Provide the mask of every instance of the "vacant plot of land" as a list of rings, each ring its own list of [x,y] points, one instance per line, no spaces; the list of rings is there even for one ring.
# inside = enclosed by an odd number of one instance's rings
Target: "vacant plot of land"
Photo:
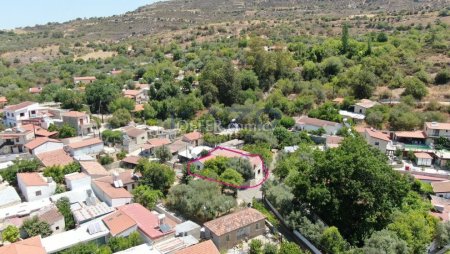
[[[88,53],[84,55],[80,56],[76,56],[75,59],[75,60],[80,59],[86,60],[93,59],[103,59],[107,58],[112,57],[117,53],[113,51],[97,51],[99,52],[94,52]]]

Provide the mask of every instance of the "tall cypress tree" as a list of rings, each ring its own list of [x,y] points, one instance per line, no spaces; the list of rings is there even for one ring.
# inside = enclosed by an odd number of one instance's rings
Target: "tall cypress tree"
[[[343,54],[348,53],[349,49],[349,29],[348,24],[344,24],[342,30],[342,36],[341,41],[342,39],[342,52]]]

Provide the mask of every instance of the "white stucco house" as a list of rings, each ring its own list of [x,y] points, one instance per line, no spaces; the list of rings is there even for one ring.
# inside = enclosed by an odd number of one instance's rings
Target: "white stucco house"
[[[65,179],[66,185],[69,190],[73,190],[84,189],[90,188],[91,182],[91,177],[88,175],[84,173],[73,173],[65,175]]]
[[[56,188],[56,184],[51,177],[44,177],[43,175],[36,172],[31,173],[18,173],[17,176],[18,186],[21,191],[22,195],[25,197],[26,201],[33,201],[48,198],[55,193]]]
[[[296,130],[307,131],[316,131],[320,129],[324,129],[326,134],[330,135],[334,135],[344,126],[340,123],[338,123],[309,117],[307,116],[300,116],[302,117],[298,117],[294,118],[296,123],[295,124],[295,128]]]
[[[396,148],[394,147],[389,135],[380,131],[368,128],[366,128],[364,134],[364,136],[368,144],[380,150],[381,152],[389,154],[394,152]]]
[[[12,127],[21,126],[22,121],[24,120],[28,120],[31,118],[37,117],[38,112],[39,104],[35,102],[26,101],[15,105],[11,105],[4,108],[3,117],[4,115],[4,125],[8,127]]]
[[[114,175],[98,178],[92,181],[92,188],[95,194],[99,199],[107,204],[112,207],[117,207],[128,204],[132,203],[133,196],[131,192],[138,184],[138,176],[134,174],[132,170],[129,170],[119,173],[116,172],[112,174]]]
[[[419,166],[431,166],[432,164],[433,157],[430,154],[422,152],[416,152],[415,154],[414,152],[415,160],[416,164]]]
[[[103,141],[98,138],[88,138],[90,139],[85,139],[80,141],[68,144],[67,147],[68,152],[74,157],[77,156],[92,155],[94,156],[99,154],[99,153],[103,151],[104,147]]]
[[[51,139],[46,137],[38,137],[24,145],[26,146],[25,147],[30,154],[37,155],[43,153],[59,150],[63,149],[64,145],[61,141],[55,139]]]

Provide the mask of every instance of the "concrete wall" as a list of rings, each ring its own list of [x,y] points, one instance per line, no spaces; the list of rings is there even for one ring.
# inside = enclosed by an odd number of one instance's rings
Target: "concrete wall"
[[[91,155],[96,155],[103,151],[103,147],[104,147],[103,143],[101,143],[99,144],[90,146],[76,149],[70,149],[70,152],[72,156]]]
[[[28,202],[42,199],[47,198],[48,198],[55,193],[56,187],[56,183],[54,182],[48,184],[48,186],[25,186],[18,178],[19,182],[18,180],[19,187],[23,195]],[[37,192],[41,190],[41,195],[36,195],[36,191]]]
[[[63,149],[63,143],[51,142],[47,142],[39,146],[32,150],[32,154],[35,155],[46,152],[54,151],[56,150]]]
[[[246,239],[251,239],[255,237],[263,234],[265,230],[265,219],[258,221],[247,226],[220,236],[218,236],[213,233],[206,227],[205,228],[206,232],[206,236],[210,236],[212,240],[215,244],[219,250],[226,250],[232,248],[240,242]],[[245,237],[238,238],[238,231],[246,231]]]

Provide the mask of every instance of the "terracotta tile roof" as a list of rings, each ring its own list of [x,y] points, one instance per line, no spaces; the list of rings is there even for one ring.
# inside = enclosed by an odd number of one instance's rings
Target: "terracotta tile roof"
[[[327,136],[326,139],[326,144],[336,144],[336,145],[341,143],[344,139],[343,137],[337,136]]]
[[[134,183],[138,181],[137,177],[135,176],[139,177],[142,175],[139,173],[134,173],[134,171],[132,170],[125,170],[125,171],[118,173],[118,176],[123,183],[124,184]],[[111,175],[107,176],[96,179],[96,181],[106,182],[111,184],[112,186],[113,182],[113,177],[114,176]]]
[[[366,127],[362,126],[355,126],[354,129],[357,133],[364,134],[366,129]]]
[[[7,103],[8,101],[6,97],[2,96],[1,98],[0,96],[0,103]]]
[[[89,177],[88,175],[82,172],[74,172],[76,173],[67,174],[63,177],[66,179],[70,180],[74,180],[81,179]]]
[[[20,103],[15,105],[11,105],[4,108],[6,109],[3,110],[8,111],[16,111],[30,106],[34,104],[36,104],[36,102],[25,101],[25,102]]]
[[[422,131],[397,131],[399,132],[395,132],[395,135],[400,138],[410,138],[425,139],[426,137],[424,132]]]
[[[77,149],[94,145],[101,144],[103,143],[103,141],[97,138],[88,138],[90,139],[85,139],[85,140],[69,144],[68,147],[70,147],[72,149]]]
[[[432,182],[431,185],[433,189],[434,193],[450,193],[450,181],[443,181],[441,182]]]
[[[220,254],[219,250],[217,248],[212,241],[213,240],[208,240],[189,247],[183,249],[176,252],[174,253],[177,254]]]
[[[59,149],[61,150],[57,150],[48,152],[41,153],[35,156],[41,161],[41,162],[45,167],[56,166],[64,166],[69,164],[73,162],[73,158],[68,155],[63,149]]]
[[[0,254],[46,254],[46,252],[43,246],[42,245],[40,236],[36,236],[31,238],[30,238],[14,243],[1,247],[0,248]]]
[[[446,130],[450,130],[450,123],[444,123],[430,122],[426,122],[425,124],[428,129],[433,129]]]
[[[52,136],[58,133],[59,132],[49,132],[49,131],[44,129],[39,126],[36,126],[32,124],[25,124],[27,125],[22,125],[20,128],[27,131],[34,132],[37,136],[48,137]]]
[[[76,118],[85,117],[86,115],[86,113],[82,112],[74,111],[71,111],[63,113],[63,116],[67,117],[71,117]]]
[[[24,145],[26,146],[25,147],[30,150],[32,150],[48,142],[59,143],[63,143],[60,141],[55,139],[51,139],[46,137],[38,137]]]
[[[126,214],[120,211],[117,211],[109,215],[102,219],[103,221],[110,231],[111,236],[115,236],[135,226],[136,226],[136,222],[130,217]]]
[[[141,90],[124,90],[123,93],[124,96],[129,96],[134,97],[140,94],[141,92]]]
[[[87,172],[90,175],[102,175],[106,176],[109,175],[108,171],[99,163],[96,161],[81,161],[79,162],[83,170]]]
[[[216,219],[208,222],[204,223],[205,228],[206,227],[217,236],[220,236],[225,234],[247,226],[261,220],[264,220],[266,217],[258,211],[252,208],[247,208],[242,210]]]
[[[319,127],[332,126],[337,126],[339,123],[323,120],[314,118],[310,118],[307,116],[300,116],[302,117],[293,118],[295,119],[297,124],[304,125],[310,125]]]
[[[48,184],[44,178],[38,173],[34,172],[35,173],[17,173],[17,177],[19,181],[19,179],[27,186],[47,186]]]
[[[33,88],[29,88],[29,92],[33,94],[40,93],[42,92],[42,88],[40,87],[31,87]]]
[[[373,138],[382,140],[386,141],[390,141],[390,139],[389,135],[379,131],[368,128],[365,129],[367,130],[365,130],[368,135]]]
[[[144,111],[144,104],[136,104],[134,110],[135,112]]]
[[[435,177],[431,176],[415,174],[410,174],[413,175],[415,179],[424,181],[435,182],[439,182],[446,181],[449,179],[447,178]]]
[[[124,71],[120,70],[112,70],[111,73],[113,75],[117,75],[122,73]]]
[[[110,182],[106,182],[95,180],[93,180],[93,183],[103,192],[110,198],[112,199],[121,198],[132,198],[133,196],[132,194],[125,189],[123,188],[115,188]]]
[[[123,162],[131,164],[133,164],[137,165],[139,161],[142,158],[138,156],[129,156],[125,158],[121,161]]]
[[[151,145],[153,147],[158,147],[170,144],[172,142],[169,139],[165,138],[154,138],[147,141],[147,143]]]
[[[39,215],[39,219],[46,222],[51,225],[65,218],[63,216],[55,206],[47,211]]]
[[[83,77],[74,77],[74,81],[78,81],[89,80],[96,80],[96,77],[94,76],[87,76]]]
[[[355,104],[357,105],[364,108],[370,108],[378,104],[378,102],[372,101],[367,99],[363,99],[359,102]]]
[[[146,130],[142,129],[139,129],[134,127],[130,127],[125,129],[125,132],[128,136],[136,138],[137,137],[141,135],[146,133]]]
[[[173,154],[179,152],[183,150],[186,150],[190,145],[190,144],[181,140],[177,140],[171,144],[168,145],[168,147],[171,153]]]
[[[159,230],[159,221],[158,216],[147,209],[141,205],[137,203],[131,204],[119,207],[118,210],[127,215],[135,221],[139,229],[150,238],[154,240],[168,234],[174,233],[173,229],[165,233]]]
[[[194,131],[195,132],[188,133],[183,136],[183,139],[190,141],[193,141],[201,139],[203,136],[200,132]]]
[[[416,158],[425,159],[431,159],[433,158],[430,154],[426,153],[418,152],[419,153],[414,153],[414,154]]]
[[[332,100],[335,104],[336,103],[340,104],[344,102],[344,98],[340,97],[338,97]]]

